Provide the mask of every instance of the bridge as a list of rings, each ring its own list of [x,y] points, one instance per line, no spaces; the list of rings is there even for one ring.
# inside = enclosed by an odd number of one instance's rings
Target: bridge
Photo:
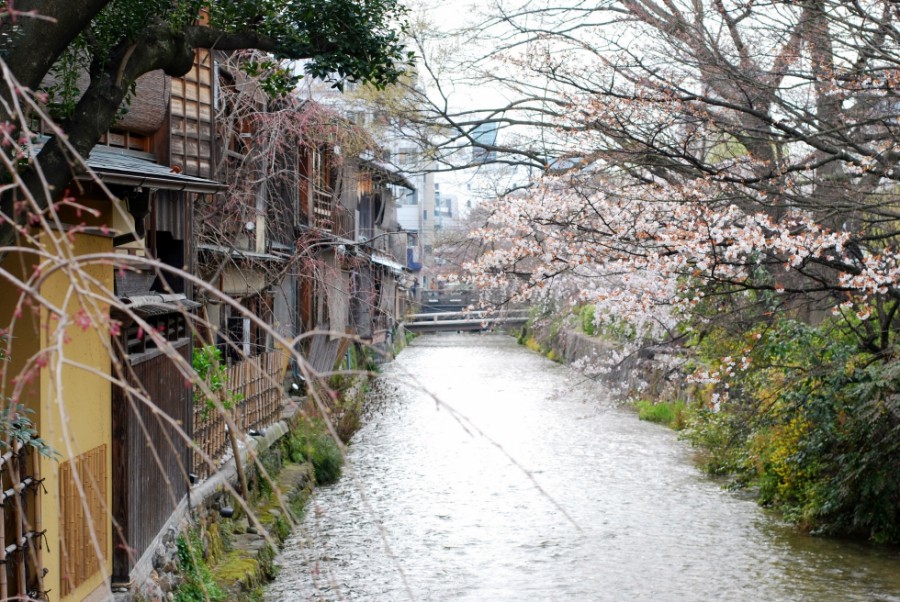
[[[432,312],[407,315],[403,327],[410,332],[419,333],[454,332],[460,331],[471,332],[479,332],[508,327],[519,327],[525,324],[528,318],[528,310],[488,311],[479,310],[475,311]]]

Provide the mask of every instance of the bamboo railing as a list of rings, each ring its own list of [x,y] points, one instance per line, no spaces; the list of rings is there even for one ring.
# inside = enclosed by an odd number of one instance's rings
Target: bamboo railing
[[[0,599],[30,599],[29,590],[43,596],[43,576],[41,556],[45,533],[41,525],[41,509],[39,497],[43,487],[39,472],[39,461],[33,448],[13,441],[13,449],[0,456]]]

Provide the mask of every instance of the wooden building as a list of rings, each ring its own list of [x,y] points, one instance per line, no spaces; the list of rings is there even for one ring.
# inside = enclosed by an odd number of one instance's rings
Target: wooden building
[[[17,398],[28,410],[38,432],[57,456],[13,454],[4,464],[3,481],[14,489],[14,480],[43,479],[41,488],[30,484],[20,492],[14,513],[6,503],[0,539],[5,539],[4,570],[0,568],[0,598],[27,594],[52,600],[79,600],[116,579],[127,582],[133,561],[146,549],[187,489],[191,458],[191,394],[190,379],[192,287],[178,272],[193,265],[190,205],[222,188],[208,177],[212,163],[209,69],[204,73],[202,54],[193,73],[174,82],[160,72],[141,77],[129,113],[104,135],[85,163],[94,175],[79,176],[78,195],[51,215],[60,227],[34,232],[36,243],[4,257],[2,268],[27,281],[36,279],[44,306],[39,311],[21,312],[29,294],[0,296],[0,323],[12,325],[7,335],[13,339],[3,394]],[[176,106],[195,110],[195,117],[174,114]]]
[[[396,223],[393,199],[404,179],[375,164],[340,155],[340,149],[319,139],[299,140],[273,153],[260,136],[260,125],[273,114],[299,115],[305,104],[293,100],[273,102],[251,89],[249,114],[225,103],[217,89],[240,83],[237,72],[222,68],[226,57],[199,50],[192,72],[176,80],[155,72],[140,79],[128,113],[99,140],[86,162],[93,175],[80,175],[75,199],[55,209],[56,227],[34,231],[34,242],[4,257],[1,268],[32,289],[20,295],[0,295],[0,323],[11,327],[2,337],[12,342],[0,393],[20,403],[56,457],[15,449],[0,457],[0,487],[5,492],[0,511],[0,599],[18,595],[55,601],[82,600],[94,592],[131,584],[136,565],[152,555],[154,541],[174,510],[187,499],[192,475],[202,478],[213,472],[224,448],[224,422],[198,415],[194,402],[192,352],[199,344],[220,343],[231,365],[232,386],[242,389],[246,402],[235,418],[243,429],[277,420],[283,399],[281,378],[292,354],[277,341],[293,341],[314,371],[331,372],[353,339],[386,345],[402,306],[406,240]],[[28,295],[40,295],[43,307],[28,307]]]

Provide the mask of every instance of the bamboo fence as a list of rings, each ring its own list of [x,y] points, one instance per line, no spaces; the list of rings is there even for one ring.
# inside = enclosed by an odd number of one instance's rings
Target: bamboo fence
[[[229,396],[236,396],[242,400],[229,411],[241,434],[254,429],[259,430],[276,422],[280,417],[284,402],[280,352],[268,352],[230,366],[227,371],[226,389]],[[194,473],[200,478],[207,478],[213,471],[204,459],[204,455],[214,461],[220,460],[230,448],[225,419],[221,412],[214,410],[205,411],[205,404],[195,404],[193,417],[195,449],[193,461]]]
[[[39,496],[43,489],[36,452],[32,448],[13,441],[13,449],[9,450],[0,457],[0,599],[31,599],[27,592],[34,591],[43,596],[43,573],[41,569],[41,552],[46,542],[41,525],[41,508]]]

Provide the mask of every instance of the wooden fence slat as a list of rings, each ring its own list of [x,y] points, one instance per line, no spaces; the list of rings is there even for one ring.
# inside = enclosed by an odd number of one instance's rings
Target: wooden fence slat
[[[227,371],[227,391],[229,395],[240,395],[243,400],[232,409],[232,416],[235,424],[245,433],[253,429],[261,429],[277,421],[283,407],[282,377],[280,369],[281,364],[279,353],[272,351],[230,366]],[[225,419],[219,412],[212,410],[206,418],[202,418],[202,406],[196,406],[194,410],[194,438],[199,449],[214,461],[218,461],[230,448],[225,432]],[[194,472],[202,478],[208,477],[212,472],[200,453],[194,452]]]

